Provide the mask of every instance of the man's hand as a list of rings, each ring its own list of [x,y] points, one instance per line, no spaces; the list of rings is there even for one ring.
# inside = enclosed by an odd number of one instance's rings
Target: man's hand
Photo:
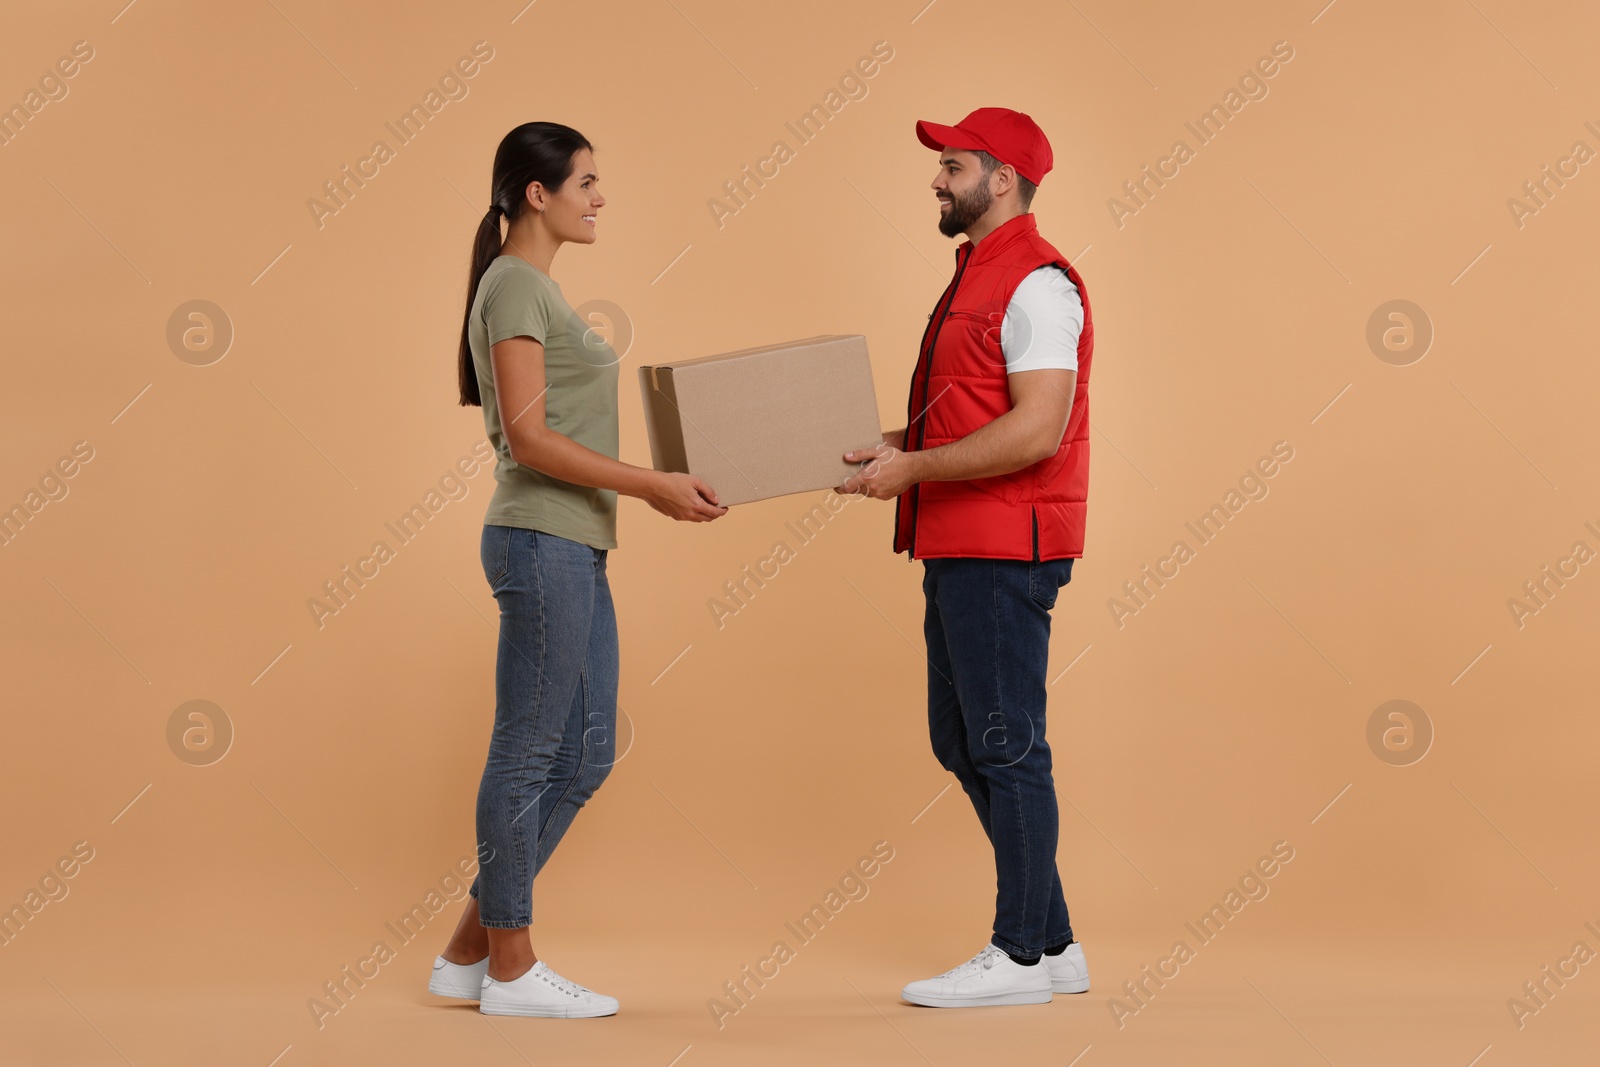
[[[894,499],[919,480],[916,470],[915,453],[907,453],[887,442],[872,449],[843,452],[844,461],[866,464],[864,468],[835,489],[837,493],[861,495],[883,500]]]

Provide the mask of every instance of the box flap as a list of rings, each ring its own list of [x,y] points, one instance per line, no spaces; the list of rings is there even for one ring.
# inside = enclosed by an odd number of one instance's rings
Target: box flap
[[[652,465],[656,470],[687,473],[689,469],[671,368],[646,366],[638,368],[646,428],[652,454]]]
[[[807,348],[863,335],[820,335],[796,341],[759,346],[669,363],[654,364],[655,367],[672,368],[684,367],[756,355]]]

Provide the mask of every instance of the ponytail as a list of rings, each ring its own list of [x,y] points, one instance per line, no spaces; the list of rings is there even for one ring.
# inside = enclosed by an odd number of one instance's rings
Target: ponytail
[[[470,320],[481,278],[499,253],[502,244],[501,219],[513,224],[526,210],[526,186],[537,181],[549,191],[557,191],[573,173],[577,151],[594,148],[576,129],[550,122],[528,122],[513,129],[500,142],[493,162],[491,203],[475,233],[458,354],[459,403],[464,406],[481,406],[482,402],[476,369],[469,342]]]

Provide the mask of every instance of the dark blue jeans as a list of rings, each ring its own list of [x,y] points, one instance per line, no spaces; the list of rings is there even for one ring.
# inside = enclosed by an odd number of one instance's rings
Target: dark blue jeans
[[[1070,580],[1073,558],[1037,562],[974,558],[924,559],[925,631],[929,669],[929,726],[933,750],[942,765],[954,774],[969,797],[994,850],[997,881],[996,913],[992,943],[1011,954],[1033,957],[1074,938],[1056,864],[1058,809],[1045,721],[1050,614],[1060,588]]]
[[[537,530],[485,524],[480,549],[484,573],[500,607],[495,722],[477,801],[476,825],[482,865],[469,893],[478,899],[483,927],[516,928],[532,925],[532,884],[577,814],[607,776],[614,762],[619,653],[616,619],[606,572],[607,551]]]

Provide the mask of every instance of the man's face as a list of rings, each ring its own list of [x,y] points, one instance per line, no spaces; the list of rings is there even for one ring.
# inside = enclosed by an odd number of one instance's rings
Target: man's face
[[[941,203],[939,229],[946,237],[954,237],[964,232],[988,211],[994,199],[989,180],[992,175],[985,175],[976,153],[968,150],[946,148],[941,155],[939,173],[930,185]]]

